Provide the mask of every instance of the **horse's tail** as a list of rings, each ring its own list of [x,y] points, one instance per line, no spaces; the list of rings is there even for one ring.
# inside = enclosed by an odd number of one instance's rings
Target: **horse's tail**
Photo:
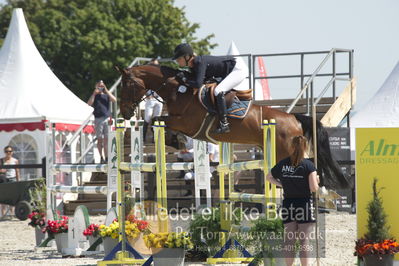
[[[320,183],[329,189],[346,188],[350,187],[349,183],[347,179],[342,172],[337,162],[333,158],[330,148],[328,134],[326,130],[322,125],[320,121],[316,120],[317,134],[317,148],[318,170],[322,172]],[[307,139],[311,147],[313,144],[313,126],[312,117],[298,114],[295,114],[296,119],[301,123],[304,135]]]

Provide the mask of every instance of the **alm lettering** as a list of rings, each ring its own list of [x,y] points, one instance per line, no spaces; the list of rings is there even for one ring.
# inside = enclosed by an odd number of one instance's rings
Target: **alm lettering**
[[[369,142],[362,151],[361,154],[362,155],[366,153],[366,155],[373,156],[382,156],[391,155],[389,156],[399,155],[399,144],[387,144],[384,139],[381,139],[377,142],[373,141],[369,141]]]

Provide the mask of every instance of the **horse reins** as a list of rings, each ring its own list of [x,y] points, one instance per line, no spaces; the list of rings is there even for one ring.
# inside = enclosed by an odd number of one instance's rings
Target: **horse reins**
[[[139,86],[143,87],[147,94],[148,91],[151,91],[149,95],[145,95],[145,97],[142,97],[139,101],[135,102],[134,101],[134,105],[138,105],[144,100],[150,97],[151,96],[159,102],[163,104],[166,104],[166,101],[159,100],[158,97],[155,96],[154,93],[158,93],[165,85],[166,87],[166,82],[163,82],[159,88],[155,90],[151,89],[148,89],[137,81],[136,82],[135,78],[130,76],[131,81],[134,83],[134,86]],[[135,97],[135,90],[133,90],[133,97]]]

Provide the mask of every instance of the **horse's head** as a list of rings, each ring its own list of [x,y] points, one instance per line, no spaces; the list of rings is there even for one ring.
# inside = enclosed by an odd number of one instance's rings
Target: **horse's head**
[[[122,82],[120,110],[124,119],[130,119],[134,114],[135,109],[144,98],[148,90],[152,90],[162,97],[165,102],[168,102],[171,98],[173,101],[176,96],[177,88],[179,84],[175,76],[178,71],[165,66],[143,65],[124,69],[117,67],[116,68],[122,75]]]
[[[144,97],[147,90],[144,81],[136,76],[134,67],[130,68],[122,69],[116,66],[116,68],[122,75],[121,84],[122,82],[121,95],[120,110],[123,118],[129,120],[134,114],[136,108]]]

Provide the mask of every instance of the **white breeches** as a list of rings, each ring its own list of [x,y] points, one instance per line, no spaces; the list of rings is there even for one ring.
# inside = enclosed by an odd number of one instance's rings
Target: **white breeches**
[[[229,91],[233,89],[239,90],[243,90],[247,89],[247,86],[241,86],[240,84],[247,81],[245,80],[248,75],[248,68],[242,61],[242,59],[238,58],[236,60],[236,64],[232,71],[229,75],[227,75],[225,79],[223,79],[221,83],[215,88],[214,93],[216,97],[220,92],[225,92]]]
[[[145,122],[150,123],[152,119],[153,118],[161,115],[162,111],[163,104],[160,102],[154,99],[148,99],[145,103],[145,109],[144,118]]]

